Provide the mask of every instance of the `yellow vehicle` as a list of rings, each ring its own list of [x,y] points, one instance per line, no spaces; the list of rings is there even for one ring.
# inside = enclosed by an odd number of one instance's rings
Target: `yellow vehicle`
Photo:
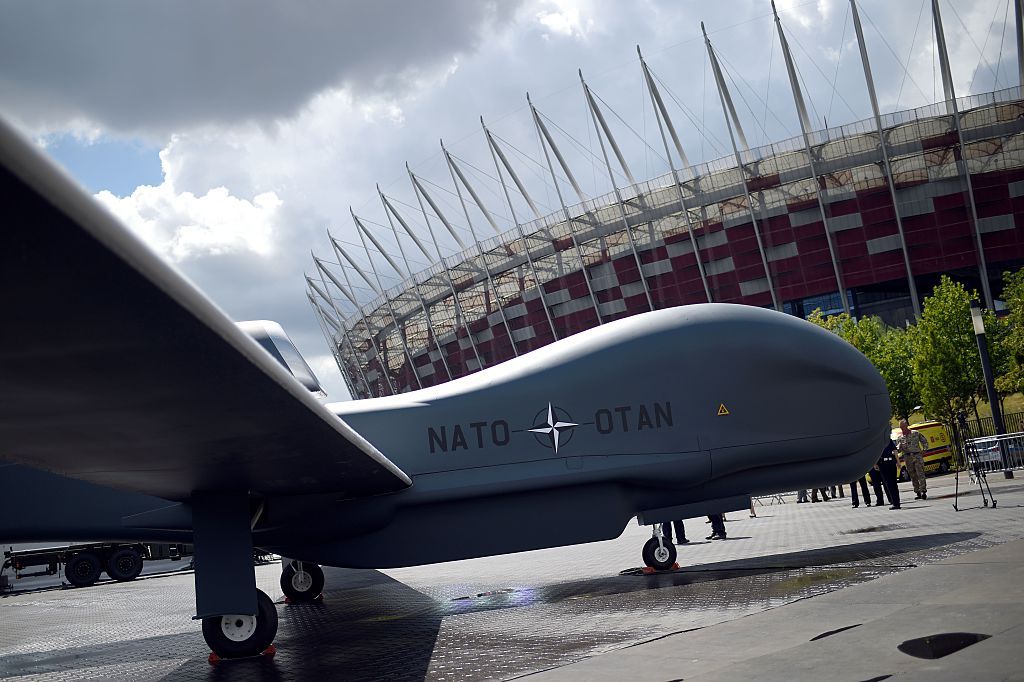
[[[938,473],[943,474],[951,470],[953,462],[953,454],[951,448],[951,440],[945,427],[942,423],[935,421],[926,421],[910,425],[910,429],[924,434],[928,440],[928,449],[923,452],[923,457],[926,474]],[[899,481],[905,481],[909,480],[905,464],[900,456],[899,461]],[[898,427],[892,430],[891,436],[894,441],[902,433]]]

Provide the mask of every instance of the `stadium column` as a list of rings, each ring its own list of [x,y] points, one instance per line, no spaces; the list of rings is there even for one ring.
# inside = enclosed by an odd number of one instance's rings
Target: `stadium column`
[[[412,356],[407,345],[405,329],[398,319],[393,306],[391,297],[385,292],[379,275],[374,264],[359,220],[350,206],[350,214],[355,225],[358,236],[363,247],[377,283],[378,292],[382,295],[385,300],[391,317],[410,368],[418,388],[423,388],[422,383],[414,365]]]
[[[427,212],[423,203],[424,190],[406,163],[406,169],[414,190],[423,218],[436,250],[439,263],[443,270],[451,291],[453,303],[457,320],[461,320],[461,324],[465,332],[476,360],[478,370],[483,368],[483,364],[477,350],[475,342],[451,276],[451,272],[444,260],[444,258]],[[466,247],[449,226],[449,230],[463,251]],[[459,335],[455,334],[457,346]]]
[[[339,335],[341,340],[336,342],[333,337],[328,337],[328,341],[339,364],[339,368],[343,374],[347,374],[342,356],[341,346],[347,343],[349,352],[358,374],[366,388],[366,393],[364,397],[373,397],[372,389],[358,360],[355,349],[343,326],[342,316],[335,302],[327,294],[327,286],[321,273],[320,278],[324,288],[319,288],[310,277],[306,276],[307,283],[323,300],[328,302],[338,317],[337,321],[332,320],[329,314],[308,290],[307,295],[315,306],[323,315],[323,319],[331,324]],[[354,385],[349,384],[353,399],[357,397]]]
[[[377,355],[377,363],[385,377],[392,394],[396,392],[384,364],[384,354],[374,339],[374,333],[366,314],[353,294],[343,285],[338,280],[332,271],[317,258],[313,255],[313,261],[316,265],[316,269],[328,278],[341,293],[355,308],[362,320],[362,325],[367,328],[367,339]],[[349,347],[353,350],[353,357],[357,357],[355,353],[355,343],[347,333]],[[349,282],[348,273],[343,266],[339,263],[342,273],[345,277],[345,282]],[[367,367],[370,368],[370,358],[367,357]],[[375,397],[371,388],[369,397]],[[368,380],[367,387],[371,386]],[[370,379],[364,375],[365,380]],[[355,330],[350,329],[349,333]],[[338,245],[334,245],[336,250]]]
[[[1015,27],[1017,50],[1018,76],[1018,86],[1024,87],[1024,0],[1013,0],[1015,11]]]
[[[897,229],[904,261],[909,291],[915,316],[920,317],[922,311],[915,282],[913,276],[901,215],[892,172],[885,132],[882,125],[878,103],[861,23],[855,0],[850,0],[853,20],[856,35],[869,96],[878,134],[884,172],[889,190],[895,216]]]
[[[373,397],[373,391],[358,360],[356,350],[344,327],[344,316],[332,297],[328,294],[329,288],[325,280],[321,265],[313,255],[315,266],[319,274],[321,284],[323,288],[319,287],[312,278],[306,276],[307,283],[314,292],[319,295],[321,299],[329,304],[337,317],[337,323],[333,324],[341,339],[336,345],[333,338],[329,338],[329,342],[332,347],[332,352],[337,348],[336,358],[340,358],[342,350],[339,346],[347,342],[352,361],[367,390],[365,397]],[[330,314],[310,295],[312,301],[323,314],[326,321],[331,321]],[[344,362],[339,362],[339,368],[344,373]],[[353,392],[351,396],[356,397],[357,394]]]
[[[458,181],[456,177],[456,171],[453,159],[441,140],[440,145],[445,159],[458,197],[479,257],[484,270],[494,303],[507,333],[514,357],[518,357],[518,351],[495,284],[486,255],[482,247],[470,216]],[[472,195],[473,190],[466,185]],[[458,177],[462,177],[460,172]]]
[[[823,224],[824,233],[832,262],[836,283],[845,314],[850,314],[851,311],[838,260],[822,193],[821,181],[810,139],[810,126],[806,109],[791,53],[773,0],[772,2],[773,15],[787,70],[795,105],[800,123],[803,142],[815,189],[815,193]]]
[[[439,336],[434,328],[428,307],[422,295],[419,284],[412,272],[410,264],[394,223],[394,219],[398,219],[405,231],[409,234],[420,249],[426,254],[426,251],[415,236],[411,233],[404,221],[383,194],[378,185],[376,188],[390,226],[393,233],[405,266],[407,275],[411,280],[423,313],[429,336],[433,339],[435,347],[449,380],[454,378],[439,340]],[[400,275],[402,273],[389,258],[389,262]],[[379,245],[371,236],[371,238],[381,251],[386,253]],[[428,263],[430,258],[427,253]]]
[[[593,289],[586,262],[576,236],[573,220],[568,210],[553,168],[548,147],[552,150],[577,193],[581,193],[578,184],[565,163],[560,151],[548,132],[530,98],[527,92],[527,100],[546,161],[563,213],[563,218],[566,223],[573,245],[580,262],[580,267],[599,325],[603,323],[597,299]]]
[[[753,227],[756,242],[758,247],[774,308],[779,311],[783,310],[778,298],[770,271],[760,232],[759,224],[754,211],[752,198],[746,176],[746,170],[741,158],[736,138],[738,136],[744,149],[748,149],[746,140],[723,76],[715,53],[705,29],[704,23],[700,22],[705,43],[727,125],[737,167]]]
[[[347,254],[342,250],[337,242],[329,235],[330,240],[335,251],[339,258],[339,268],[345,280],[345,287],[341,284],[333,274],[317,260],[322,272],[327,275],[343,294],[356,308],[366,328],[368,339],[377,354],[377,363],[386,378],[391,394],[397,394],[396,389],[389,374],[385,360],[383,339],[375,335],[363,307],[359,303],[352,290],[352,285],[347,270],[340,261],[341,257],[349,260]]]
[[[539,297],[554,340],[560,340],[544,293],[543,283],[539,279],[526,236],[521,224],[517,217],[513,203],[499,163],[499,159],[527,201],[532,205],[532,201],[525,192],[525,190],[501,149],[497,145],[490,132],[486,126],[481,116],[480,120],[494,165],[511,213],[512,219],[520,238],[526,260],[537,288]],[[522,286],[524,298],[526,286]]]
[[[966,150],[961,128],[960,115],[950,68],[938,0],[932,0],[932,13],[941,73],[947,105],[952,114],[959,147],[958,172],[962,172],[966,184],[971,215],[971,224],[974,234],[979,273],[986,307],[990,310],[994,310],[994,303],[988,278],[984,249],[980,231],[971,175],[966,155]]]
[[[669,149],[665,128],[667,127],[684,168],[689,168],[689,163],[670,117],[665,106],[660,93],[638,46],[637,50],[648,91],[651,98],[660,134],[677,191],[682,212],[685,217],[687,229],[694,252],[695,259],[708,302],[714,302],[701,255],[698,242],[694,232],[691,216],[687,207],[682,187],[682,182]]]
[[[615,179],[604,142],[606,136],[623,171],[631,185],[635,188],[637,183],[629,170],[614,138],[589,88],[582,75],[582,70],[579,70],[579,76],[608,173],[616,197],[617,205],[626,235],[638,269],[638,273],[650,310],[654,310],[653,300],[644,273],[643,264],[639,256],[625,210],[624,201]],[[605,134],[602,138],[602,129]]]
[[[347,370],[338,350],[338,346],[334,337],[329,330],[327,326],[332,326],[336,333],[340,333],[341,329],[339,323],[332,319],[330,315],[322,308],[317,304],[312,294],[307,290],[306,295],[323,334],[330,346],[332,354],[341,373],[350,397],[355,399],[357,395],[355,388],[348,374]]]

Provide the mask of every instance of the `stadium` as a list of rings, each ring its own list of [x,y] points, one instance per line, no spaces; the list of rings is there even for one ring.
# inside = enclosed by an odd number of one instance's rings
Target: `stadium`
[[[459,161],[445,149],[444,159],[473,237],[462,238],[426,181],[408,172],[428,233],[412,228],[404,207],[379,194],[397,248],[382,245],[382,231],[351,215],[368,259],[360,263],[344,244],[332,240],[337,262],[315,257],[316,274],[307,277],[308,297],[353,397],[384,396],[430,386],[463,376],[609,321],[651,310],[704,302],[725,302],[773,308],[803,317],[815,310],[879,316],[888,324],[902,325],[918,316],[922,299],[945,272],[981,291],[989,308],[997,305],[1002,271],[1024,264],[1024,100],[1020,86],[961,98],[954,94],[939,16],[934,19],[946,99],[924,107],[879,114],[857,13],[853,14],[874,116],[839,127],[812,130],[785,36],[775,17],[801,127],[800,136],[749,149],[712,44],[704,38],[734,152],[712,162],[689,164],[658,85],[641,56],[642,73],[666,157],[674,160],[670,172],[644,181],[635,180],[607,122],[604,109],[580,75],[590,117],[614,192],[593,198],[583,195],[543,116],[530,104],[531,118],[543,151],[538,162],[550,170],[561,208],[542,216],[497,138],[485,126],[484,137],[515,226],[501,230]],[[371,248],[402,280],[387,287],[370,255]],[[494,235],[485,239],[472,227],[467,206],[489,223]],[[406,250],[431,258],[432,266],[414,272]],[[437,234],[452,236],[460,250],[445,256],[438,244]],[[535,218],[523,221],[516,204],[530,208]]]

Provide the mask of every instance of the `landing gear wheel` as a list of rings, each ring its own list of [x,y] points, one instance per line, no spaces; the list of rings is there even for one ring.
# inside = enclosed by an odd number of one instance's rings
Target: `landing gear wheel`
[[[136,549],[126,548],[118,551],[111,555],[107,563],[107,573],[113,580],[124,582],[133,580],[140,575],[143,567],[143,560],[140,554]]]
[[[288,564],[281,573],[280,585],[283,593],[293,602],[311,602],[322,593],[325,580],[323,571],[318,565],[313,563],[296,561]]]
[[[663,546],[659,545],[658,539],[653,537],[645,543],[642,553],[643,559],[646,565],[657,570],[668,570],[674,565],[677,557],[676,547],[671,543],[663,540]]]
[[[83,587],[92,585],[97,581],[102,570],[102,566],[99,557],[91,552],[82,552],[73,556],[67,563],[65,567],[65,576],[69,583],[76,587]]]
[[[276,635],[278,624],[278,614],[273,601],[264,592],[257,590],[257,615],[227,615],[202,618],[202,629],[205,640],[213,653],[222,658],[237,658],[258,655],[268,648]]]

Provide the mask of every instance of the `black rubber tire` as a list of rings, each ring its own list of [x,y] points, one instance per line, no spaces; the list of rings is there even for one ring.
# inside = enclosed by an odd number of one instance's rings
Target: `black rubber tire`
[[[309,580],[295,580],[297,573],[294,563],[289,563],[282,572],[280,584],[283,593],[294,603],[308,602],[312,601],[322,593],[325,581],[324,574],[320,566],[314,563],[302,562],[303,572],[309,575]]]
[[[102,571],[102,565],[98,556],[91,552],[82,552],[72,556],[65,566],[65,577],[69,583],[76,587],[85,587],[94,584],[98,579]]]
[[[948,460],[942,460],[939,465],[938,470],[940,474],[947,474],[950,470],[950,464]]]
[[[901,467],[899,471],[898,480],[900,482],[906,482],[910,480],[907,471],[906,467]]]
[[[245,639],[238,641],[227,636],[223,625],[231,627],[233,623],[237,627],[243,623],[243,617],[233,616],[215,616],[202,619],[202,629],[204,638],[213,653],[222,658],[238,658],[258,655],[273,643],[278,627],[278,616],[276,607],[270,597],[257,589],[257,611],[254,630]]]
[[[664,560],[659,561],[656,555],[659,545],[657,538],[652,537],[645,543],[642,553],[643,559],[646,566],[659,570],[667,570],[672,568],[676,561],[677,555],[677,551],[674,544],[664,541],[664,546],[667,551],[667,557],[660,557]]]
[[[125,582],[133,580],[140,575],[143,567],[143,559],[140,553],[135,548],[124,548],[117,551],[108,558],[106,570],[108,575],[113,579],[120,582]]]

